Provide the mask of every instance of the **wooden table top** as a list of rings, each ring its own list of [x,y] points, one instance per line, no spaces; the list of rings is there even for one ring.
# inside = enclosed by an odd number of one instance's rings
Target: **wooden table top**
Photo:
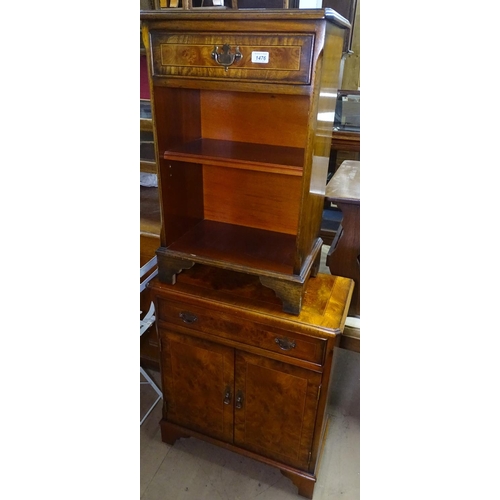
[[[360,161],[346,160],[339,167],[326,187],[325,197],[328,201],[337,202],[341,201],[360,204]]]

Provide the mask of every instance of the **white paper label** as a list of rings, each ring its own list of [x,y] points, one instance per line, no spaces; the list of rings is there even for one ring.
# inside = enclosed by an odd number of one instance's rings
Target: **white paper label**
[[[265,64],[269,63],[269,52],[252,51],[251,58],[251,62],[254,63],[261,63]]]

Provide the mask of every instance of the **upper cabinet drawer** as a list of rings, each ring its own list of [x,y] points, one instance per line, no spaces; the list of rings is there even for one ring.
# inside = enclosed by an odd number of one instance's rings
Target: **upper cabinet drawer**
[[[326,346],[326,338],[313,337],[247,320],[234,314],[196,305],[184,303],[158,297],[156,315],[160,327],[163,322],[204,333],[260,348],[277,353],[311,362],[319,366],[323,364]]]
[[[152,31],[151,36],[151,45],[153,57],[152,71],[153,76],[224,80],[259,81],[264,82],[296,84],[311,84],[312,55],[314,43],[314,34],[267,35],[256,33],[235,34],[231,33],[206,33],[178,34]]]

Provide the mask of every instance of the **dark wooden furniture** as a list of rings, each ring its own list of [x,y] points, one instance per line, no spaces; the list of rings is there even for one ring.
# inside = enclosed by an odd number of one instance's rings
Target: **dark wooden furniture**
[[[272,8],[270,9],[285,8],[299,8],[299,0],[153,0],[155,4],[155,9],[173,9],[196,10],[217,8],[222,9],[226,8],[239,9]],[[140,10],[143,10],[142,5]]]
[[[149,285],[156,309],[156,324],[160,341],[161,368],[164,403],[161,424],[162,440],[172,445],[180,437],[196,437],[276,467],[296,485],[301,495],[312,498],[325,429],[325,412],[331,380],[333,351],[340,341],[353,288],[353,280],[321,274],[308,282],[300,315],[295,316],[282,312],[280,301],[270,289],[263,286],[256,276],[198,264],[179,275],[176,285],[161,283],[156,277]]]
[[[349,311],[350,316],[360,317],[360,161],[344,161],[327,185],[325,199],[336,205],[344,213],[342,222],[343,234],[335,249],[331,249],[327,256],[327,265],[333,275],[345,276],[353,279],[355,283],[355,289]]]
[[[142,12],[143,38],[148,58],[157,158],[162,219],[161,246],[157,251],[160,281],[174,284],[178,273],[199,263],[258,276],[264,286],[271,287],[282,300],[284,311],[299,315],[306,281],[318,271],[322,241],[319,235],[326,182],[333,120],[319,122],[317,115],[333,115],[338,87],[344,29],[350,25],[332,10],[233,10],[215,11],[168,9],[164,11]]]
[[[338,90],[334,126],[332,134],[331,151],[329,166],[329,176],[333,175],[342,162],[346,160],[360,161],[360,90]]]
[[[322,7],[331,8],[348,20],[351,25],[351,29],[345,31],[345,36],[344,47],[343,49],[344,53],[348,53],[351,51],[353,35],[353,30],[356,13],[357,7],[357,0],[322,0]]]

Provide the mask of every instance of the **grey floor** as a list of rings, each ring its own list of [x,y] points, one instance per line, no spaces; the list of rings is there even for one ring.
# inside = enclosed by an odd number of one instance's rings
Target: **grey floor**
[[[161,401],[146,419],[140,430],[140,464],[141,468],[140,489],[141,500],[249,500],[257,497],[261,500],[298,500],[297,488],[275,468],[229,451],[193,438],[178,440],[173,447],[162,442],[158,423],[161,418]],[[360,354],[338,348],[334,357],[334,381],[331,388],[327,412],[328,418],[328,428],[313,498],[315,500],[360,500]],[[157,396],[149,385],[141,384],[141,418]],[[155,380],[159,380],[159,373],[147,371]]]

